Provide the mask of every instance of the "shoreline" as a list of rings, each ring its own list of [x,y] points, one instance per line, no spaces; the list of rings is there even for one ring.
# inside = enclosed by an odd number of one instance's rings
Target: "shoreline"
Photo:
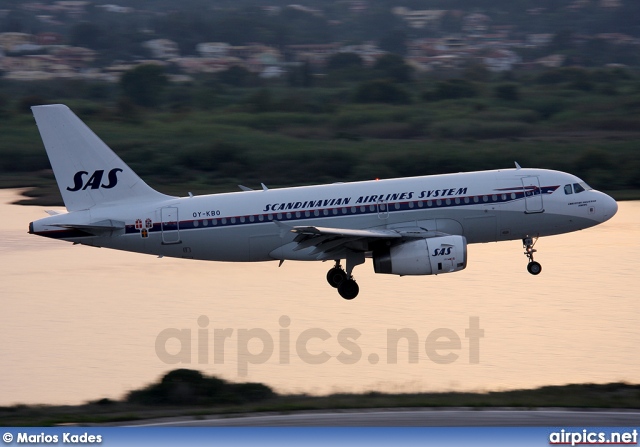
[[[144,405],[106,399],[102,399],[79,405],[17,405],[0,407],[0,424],[7,426],[93,425],[97,424],[112,425],[134,424],[138,421],[161,420],[178,418],[191,420],[195,424],[211,418],[225,419],[259,415],[267,413],[280,415],[301,414],[312,412],[357,412],[380,411],[426,410],[439,411],[464,409],[468,411],[481,410],[508,410],[513,412],[543,409],[558,411],[587,412],[598,409],[610,412],[631,412],[640,409],[640,386],[626,383],[610,383],[606,384],[573,384],[557,386],[547,386],[531,389],[488,392],[484,393],[454,392],[389,394],[372,391],[360,394],[336,394],[324,396],[282,395],[259,401],[236,405]]]

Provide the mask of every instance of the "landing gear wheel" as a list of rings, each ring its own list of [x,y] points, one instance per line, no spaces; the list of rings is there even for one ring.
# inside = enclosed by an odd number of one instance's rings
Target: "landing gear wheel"
[[[348,300],[352,300],[358,295],[359,291],[359,287],[356,282],[352,279],[346,279],[340,283],[337,288],[339,293],[344,299]]]
[[[533,275],[537,275],[540,274],[542,269],[541,264],[535,261],[532,261],[528,263],[527,268],[528,272]]]
[[[537,237],[535,241],[530,237],[523,238],[523,246],[525,249],[524,255],[525,254],[529,261],[527,268],[528,272],[533,275],[536,275],[540,274],[542,269],[541,264],[535,261],[533,256],[536,251],[533,247],[537,241]]]
[[[330,285],[335,288],[338,288],[340,284],[344,282],[347,278],[346,272],[340,267],[334,267],[328,271],[327,276],[327,280]]]

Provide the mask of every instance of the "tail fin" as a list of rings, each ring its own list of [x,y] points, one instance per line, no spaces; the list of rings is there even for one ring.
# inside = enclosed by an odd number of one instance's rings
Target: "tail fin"
[[[163,200],[171,198],[152,189],[130,168],[90,129],[67,107],[67,106],[58,104],[31,107],[65,205],[68,211],[84,210],[102,203],[122,201]]]

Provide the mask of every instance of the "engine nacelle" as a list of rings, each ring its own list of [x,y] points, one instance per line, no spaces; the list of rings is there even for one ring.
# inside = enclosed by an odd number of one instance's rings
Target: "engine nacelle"
[[[426,275],[448,273],[466,269],[467,257],[467,243],[465,236],[452,235],[446,236],[413,240],[396,245],[380,251],[374,252],[373,257],[374,269],[376,273],[403,275]]]

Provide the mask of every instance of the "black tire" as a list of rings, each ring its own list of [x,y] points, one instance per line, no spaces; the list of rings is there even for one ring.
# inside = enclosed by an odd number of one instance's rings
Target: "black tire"
[[[352,279],[347,279],[338,285],[338,290],[339,294],[346,300],[352,300],[358,295],[359,291],[359,287],[356,282]]]
[[[342,268],[334,267],[328,271],[327,276],[327,280],[330,285],[335,288],[338,288],[339,285],[347,279],[346,273]]]
[[[541,273],[542,269],[541,264],[537,262],[533,261],[528,263],[527,268],[528,272],[533,275],[537,275]]]

